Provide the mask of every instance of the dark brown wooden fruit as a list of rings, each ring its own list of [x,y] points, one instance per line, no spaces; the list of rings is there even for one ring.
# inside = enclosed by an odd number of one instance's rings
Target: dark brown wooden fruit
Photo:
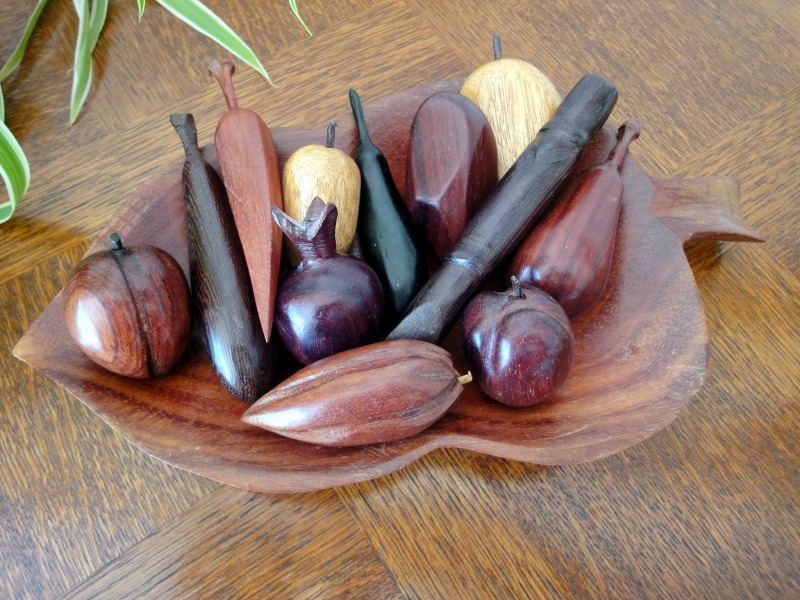
[[[465,309],[462,321],[462,342],[475,379],[484,393],[503,404],[520,407],[533,405],[545,400],[565,382],[572,365],[575,341],[569,318],[559,304],[548,294],[536,288],[521,286],[518,279],[512,277],[512,288],[504,292],[483,292],[472,299]]]
[[[218,59],[208,64],[208,70],[220,84],[229,110],[220,118],[214,140],[226,190],[245,258],[256,307],[263,334],[266,340],[270,340],[280,265],[282,242],[281,232],[272,220],[271,211],[272,207],[283,208],[281,182],[276,151],[270,130],[256,112],[238,107],[232,81],[235,66],[230,61]]]
[[[94,253],[81,260],[72,271],[64,289],[64,314],[67,326],[74,340],[86,355],[104,368],[124,376],[139,378],[153,377],[167,373],[181,356],[189,339],[191,321],[188,284],[180,265],[166,251],[150,246],[124,247],[119,236],[115,232],[111,237],[111,249]]]
[[[623,187],[621,172],[629,144],[639,136],[641,128],[636,121],[628,121],[619,128],[616,144],[603,164],[593,167],[579,176],[558,201],[556,205],[543,221],[534,228],[515,253],[509,269],[510,276],[516,276],[521,282],[544,290],[556,300],[571,318],[583,313],[597,302],[606,286],[611,267],[621,206]]]
[[[207,350],[216,373],[224,388],[240,400],[251,403],[272,386],[275,353],[262,334],[243,254],[223,185],[216,172],[203,158],[197,145],[197,134],[192,116],[188,114],[173,114],[171,120],[182,141],[186,155],[183,173],[183,182],[188,230],[191,287],[197,318],[203,332]]]
[[[552,117],[501,180],[470,222],[456,246],[414,299],[401,323],[389,334],[388,339],[419,339],[436,343],[459,315],[462,308],[504,258],[513,251],[537,220],[542,217],[552,198],[592,136],[602,127],[617,100],[617,89],[600,75],[586,75],[576,85]]]
[[[441,92],[431,96],[420,106],[411,128],[406,179],[405,201],[418,230],[422,233],[439,261],[454,247],[472,216],[498,181],[497,149],[494,136],[486,116],[473,102],[460,94],[449,92]]]
[[[327,446],[356,446],[394,441],[419,433],[440,418],[462,392],[462,383],[447,351],[432,344],[411,340],[376,343],[336,354],[306,367],[282,383],[248,409],[241,418],[245,422],[294,439]]]
[[[240,421],[244,406],[223,390],[211,366],[200,352],[189,352],[168,377],[149,380],[147,385],[111,374],[85,357],[73,342],[63,320],[63,294],[58,294],[17,344],[14,355],[55,380],[138,448],[171,464],[226,484],[266,492],[297,491],[344,485],[394,472],[435,449],[456,447],[503,458],[548,465],[571,464],[599,459],[639,443],[671,423],[699,388],[705,376],[708,344],[703,303],[681,245],[689,239],[760,241],[759,236],[738,217],[739,185],[730,177],[671,180],[650,177],[631,157],[623,172],[623,206],[608,290],[594,307],[571,323],[577,340],[571,375],[550,401],[520,411],[488,400],[477,385],[467,385],[459,399],[438,422],[415,436],[376,447],[326,448],[270,434]],[[174,165],[143,185],[101,230],[90,251],[105,248],[110,233],[117,230],[127,239],[165,249],[188,269],[188,247],[180,164]],[[448,81],[411,88],[372,103],[368,110],[374,142],[385,149],[392,172],[404,174],[410,127],[419,105],[435,91],[458,91],[461,81]],[[324,136],[324,130],[274,129],[278,153],[285,160],[294,150]],[[615,140],[616,129],[608,125],[595,136],[578,162],[582,170],[604,161]],[[444,341],[460,373],[470,368],[462,357],[459,331]],[[339,141],[350,140],[350,152],[356,147],[355,134],[340,127]],[[204,155],[215,165],[213,146],[204,149]]]
[[[273,217],[303,259],[281,285],[276,302],[275,322],[284,345],[300,363],[308,364],[342,351],[376,342],[379,338],[383,305],[383,295],[380,282],[370,267],[360,259],[337,253],[336,232],[338,209],[334,203],[327,204],[317,197],[311,203],[302,222],[296,221],[278,209],[273,207]]]

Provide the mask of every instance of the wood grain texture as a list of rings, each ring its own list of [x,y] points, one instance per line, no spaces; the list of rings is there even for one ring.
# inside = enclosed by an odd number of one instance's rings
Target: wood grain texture
[[[688,253],[706,311],[710,360],[705,384],[671,427],[632,448],[604,460],[568,468],[536,467],[457,450],[438,450],[391,476],[337,490],[338,499],[316,494],[293,497],[267,527],[258,518],[237,529],[247,493],[221,490],[187,513],[218,485],[153,459],[134,447],[77,402],[10,355],[13,345],[60,288],[91,240],[143,182],[167,170],[182,154],[165,119],[171,112],[194,111],[208,144],[219,113],[219,92],[204,67],[221,50],[150,1],[142,23],[137,23],[134,2],[113,2],[95,56],[96,84],[79,122],[66,128],[76,20],[70,2],[49,2],[20,70],[3,82],[9,127],[19,135],[31,161],[33,184],[13,220],[0,227],[0,301],[5,317],[0,334],[0,377],[5,395],[0,412],[0,597],[55,598],[97,573],[88,589],[101,596],[132,597],[143,586],[137,572],[160,574],[152,586],[157,597],[226,596],[257,596],[272,588],[293,597],[647,598],[666,597],[786,598],[799,596],[798,399],[797,377],[800,252],[797,230],[800,98],[797,8],[792,0],[738,0],[722,3],[622,0],[589,4],[575,0],[441,0],[356,0],[344,3],[304,0],[298,7],[316,35],[309,39],[283,2],[207,1],[253,46],[280,87],[270,89],[257,74],[243,69],[237,81],[238,97],[276,127],[305,127],[315,131],[304,143],[321,143],[319,133],[331,116],[347,114],[345,89],[355,85],[373,105],[398,88],[463,76],[492,58],[487,41],[495,31],[503,35],[505,56],[529,60],[564,90],[588,70],[603,73],[620,87],[621,97],[612,120],[639,119],[648,133],[633,147],[637,161],[659,177],[735,176],[740,183],[743,220],[768,241],[761,246],[693,241]],[[0,57],[9,56],[34,2],[0,2]],[[201,545],[208,559],[187,549],[181,540],[210,525],[194,518],[213,505],[213,539],[225,553]],[[402,188],[407,148],[383,148]],[[342,501],[353,516],[355,526],[318,505]],[[721,198],[737,190],[716,177],[698,185],[714,187]],[[233,580],[229,553],[242,564],[244,575]],[[145,215],[166,231],[160,212]],[[340,531],[347,544],[330,542]],[[151,69],[156,59],[171,68]]]

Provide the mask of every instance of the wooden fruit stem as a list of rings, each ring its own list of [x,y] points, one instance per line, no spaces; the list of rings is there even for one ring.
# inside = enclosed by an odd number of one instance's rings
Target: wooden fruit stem
[[[276,207],[272,207],[272,215],[274,220],[297,250],[303,260],[324,260],[336,258],[335,228],[338,215],[337,207],[333,203],[327,204],[318,197],[315,197],[308,208],[303,221],[299,222],[293,219]]]
[[[460,384],[464,385],[473,381],[473,377],[470,370],[466,374],[462,375],[457,378]]]
[[[495,60],[500,60],[502,57],[501,39],[499,35],[495,34],[493,36],[493,51]]]
[[[620,170],[630,143],[638,138],[641,132],[641,125],[636,121],[626,121],[618,130],[616,146],[610,151],[608,158],[608,163]]]
[[[229,110],[234,110],[238,108],[238,105],[232,80],[232,76],[235,71],[235,67],[234,63],[226,59],[214,59],[208,66],[208,71],[217,81],[221,88],[227,105]]]
[[[170,121],[179,136],[185,151],[187,157],[199,152],[197,132],[193,116],[188,113],[175,113],[170,116]]]
[[[359,134],[359,140],[362,144],[371,142],[364,117],[363,108],[360,97],[355,89],[350,89],[349,93],[350,103]]]
[[[110,234],[111,250],[118,251],[123,249],[123,245],[121,241],[121,238],[119,234],[115,232]]]
[[[334,121],[330,121],[327,126],[326,139],[326,148],[333,148],[335,141],[335,132],[336,124]]]
[[[520,280],[516,276],[512,276],[511,279],[512,289],[512,293],[511,297],[518,299],[525,299],[526,297],[522,290]]]

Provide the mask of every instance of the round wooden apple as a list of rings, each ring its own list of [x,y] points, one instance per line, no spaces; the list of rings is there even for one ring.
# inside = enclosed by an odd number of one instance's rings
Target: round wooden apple
[[[547,399],[565,380],[571,368],[574,352],[574,337],[567,314],[552,297],[537,288],[523,287],[516,278],[512,278],[512,289],[505,292],[484,292],[474,297],[465,310],[462,322],[462,342],[475,379],[485,394],[498,401],[511,406],[529,406]]]

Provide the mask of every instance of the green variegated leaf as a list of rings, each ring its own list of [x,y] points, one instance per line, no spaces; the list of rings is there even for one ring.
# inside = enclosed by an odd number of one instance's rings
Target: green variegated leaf
[[[310,36],[313,35],[311,31],[307,25],[302,18],[297,7],[296,0],[290,0],[289,2],[291,10]]]
[[[93,52],[95,48],[101,32],[105,24],[108,7],[108,0],[93,0],[90,13],[90,19],[91,51]]]
[[[79,18],[79,25],[74,60],[72,94],[70,108],[70,124],[74,123],[88,95],[92,81],[92,68],[91,55],[92,45],[90,10],[88,0],[72,0]]]
[[[2,92],[2,87],[0,87],[0,122],[4,122],[4,98]]]
[[[138,18],[140,22],[142,18],[145,8],[145,0],[137,0],[138,4]]]
[[[30,178],[29,164],[20,146],[6,125],[0,120],[0,175],[5,183],[8,195],[8,200],[0,204],[0,223],[7,221],[12,215],[18,201],[28,189]]]
[[[19,65],[32,33],[38,21],[43,9],[48,0],[39,0],[33,12],[26,25],[23,35],[14,51],[9,59],[0,71],[0,81],[2,81]]]
[[[211,39],[230,52],[240,60],[245,63],[265,77],[271,85],[272,81],[261,63],[253,52],[229,26],[198,0],[157,0],[163,7],[193,28]]]

